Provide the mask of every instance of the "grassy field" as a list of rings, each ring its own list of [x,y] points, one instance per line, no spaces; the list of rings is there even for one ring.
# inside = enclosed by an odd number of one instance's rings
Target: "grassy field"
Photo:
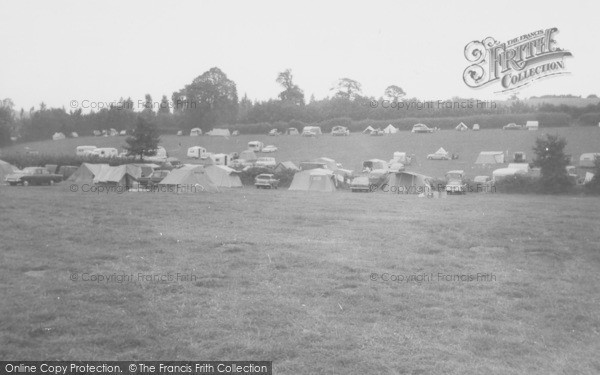
[[[446,172],[453,169],[463,169],[470,178],[482,174],[490,175],[492,171],[474,167],[474,163],[480,151],[508,151],[510,157],[516,151],[525,151],[530,159],[533,155],[531,150],[537,137],[547,132],[564,136],[568,142],[566,152],[571,153],[576,161],[583,152],[600,152],[600,127],[570,127],[536,131],[511,131],[493,130],[460,132],[447,130],[431,134],[413,134],[409,132],[401,132],[391,136],[376,137],[359,134],[352,134],[348,137],[333,137],[329,134],[325,134],[318,138],[308,138],[297,136],[282,136],[276,137],[249,135],[244,135],[227,139],[218,137],[161,136],[161,143],[171,155],[185,162],[195,162],[186,157],[187,149],[194,145],[204,146],[209,152],[224,153],[239,152],[245,150],[249,141],[256,140],[277,146],[279,151],[268,156],[274,156],[279,161],[291,160],[296,163],[324,156],[332,157],[349,169],[360,170],[363,160],[374,158],[387,160],[391,159],[394,151],[408,152],[416,155],[418,161],[408,169],[435,177],[443,177]],[[25,152],[25,146],[43,153],[66,154],[75,154],[75,148],[79,145],[94,145],[100,147],[116,147],[121,149],[125,143],[124,137],[84,137],[84,138],[37,142],[17,145],[3,150],[3,154]],[[451,161],[431,161],[426,159],[427,154],[434,153],[441,146],[450,152],[459,154],[459,159]]]
[[[600,200],[587,198],[478,194],[442,199],[421,199],[411,196],[384,194],[305,194],[297,192],[248,189],[212,194],[125,193],[115,194],[70,193],[63,187],[0,187],[0,355],[1,359],[160,360],[274,360],[274,374],[600,374],[600,234],[597,230]],[[471,275],[490,274],[486,280],[448,281],[444,275]],[[409,138],[409,134],[396,137],[363,138],[367,143]],[[180,280],[148,281],[146,275],[178,276]],[[101,274],[113,278],[97,283],[89,279]],[[330,141],[342,145],[360,136]],[[117,275],[132,275],[131,280],[117,279]],[[530,135],[514,132],[513,137]]]

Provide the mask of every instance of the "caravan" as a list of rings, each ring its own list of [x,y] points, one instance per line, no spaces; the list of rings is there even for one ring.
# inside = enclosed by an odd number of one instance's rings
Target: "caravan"
[[[250,141],[252,142],[248,142],[248,149],[253,151],[256,152],[261,152],[264,147],[264,143],[263,143],[259,141]]]
[[[115,148],[97,148],[91,151],[90,150],[89,155],[93,156],[97,156],[103,158],[118,157],[118,150]]]
[[[188,158],[205,159],[208,157],[207,151],[204,147],[198,146],[193,146],[189,148],[188,147],[187,156]]]
[[[95,146],[89,146],[83,145],[81,146],[77,146],[76,151],[76,155],[79,156],[85,156],[89,154],[94,150],[98,148]]]

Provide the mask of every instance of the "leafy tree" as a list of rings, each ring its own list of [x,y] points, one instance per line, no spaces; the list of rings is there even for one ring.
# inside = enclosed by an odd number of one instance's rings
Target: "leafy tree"
[[[158,114],[166,115],[170,114],[170,108],[169,106],[170,104],[166,95],[163,95],[161,101],[160,106],[158,110]]]
[[[293,82],[293,77],[290,69],[288,69],[283,72],[279,73],[276,82],[283,86],[284,90],[279,94],[279,98],[283,101],[289,101],[297,105],[304,105],[304,94],[302,90]]]
[[[135,128],[132,135],[126,139],[127,146],[125,146],[128,156],[139,156],[141,160],[145,156],[155,156],[160,139],[156,125],[154,122],[149,121],[142,116],[138,116]]]
[[[536,156],[534,160],[534,165],[541,168],[540,187],[540,191],[546,193],[562,193],[566,192],[571,188],[573,184],[567,174],[566,167],[569,163],[569,157],[563,152],[566,145],[566,140],[556,135],[549,134],[544,137],[537,137],[533,150]]]
[[[331,89],[335,91],[335,96],[347,100],[353,100],[362,93],[362,86],[358,81],[348,78],[342,78],[337,81],[336,85]]]
[[[181,90],[173,95],[176,105],[181,104],[184,115],[187,128],[200,127],[203,131],[207,131],[217,125],[232,124],[236,122],[238,111],[238,98],[236,84],[231,80],[219,68],[214,67],[195,79],[191,84],[187,85]]]
[[[153,108],[153,102],[152,98],[150,94],[146,94],[145,97],[144,109],[142,110],[141,115],[145,117],[148,121],[152,121],[154,119],[155,115]]]
[[[397,102],[401,100],[406,94],[404,90],[400,87],[395,85],[389,85],[385,90],[384,95],[389,99],[394,102]]]
[[[11,108],[0,103],[0,147],[8,145],[11,143],[11,128],[14,123],[14,117],[13,112]]]

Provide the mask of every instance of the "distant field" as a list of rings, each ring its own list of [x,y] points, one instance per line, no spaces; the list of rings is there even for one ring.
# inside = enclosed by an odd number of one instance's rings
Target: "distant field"
[[[37,360],[60,359],[97,360],[274,360],[274,374],[600,374],[600,264],[599,199],[587,198],[478,194],[442,199],[430,199],[374,193],[303,194],[298,192],[245,189],[215,194],[180,194],[139,193],[111,194],[69,193],[65,187],[0,187],[0,358]],[[460,281],[461,275],[490,274],[481,280]],[[171,276],[180,280],[146,281],[147,275]],[[323,139],[311,141],[344,144],[360,137],[345,139]],[[392,138],[365,138],[365,142],[389,142]],[[110,281],[88,281],[96,275],[114,278]],[[132,275],[132,281],[117,282],[116,276]]]
[[[537,137],[547,132],[543,129],[537,132],[492,130],[460,132],[448,130],[430,134],[413,134],[409,132],[403,132],[393,135],[377,137],[354,133],[347,137],[332,137],[329,133],[316,138],[308,138],[297,136],[285,136],[271,137],[264,135],[243,135],[227,139],[218,137],[161,136],[161,145],[165,147],[170,155],[178,158],[185,162],[194,163],[193,159],[187,159],[186,154],[188,148],[194,145],[204,146],[211,152],[220,152],[227,153],[244,151],[249,141],[256,140],[279,147],[279,151],[268,156],[274,156],[279,161],[291,160],[296,163],[322,156],[328,156],[340,162],[347,168],[357,170],[361,168],[363,160],[374,158],[390,160],[394,151],[403,151],[415,154],[418,162],[408,169],[436,177],[442,177],[450,169],[464,169],[470,177],[481,174],[491,174],[491,170],[483,170],[475,167],[474,163],[480,151],[507,151],[511,156],[516,151],[525,151],[530,159],[533,155],[531,150]],[[100,147],[115,147],[121,149],[125,143],[125,137],[81,137],[83,138],[27,143],[4,149],[2,153],[24,152],[26,146],[44,153],[61,154],[59,153],[74,154],[77,145],[94,145]],[[548,133],[564,136],[567,140],[567,153],[571,153],[576,161],[584,152],[600,152],[600,128],[594,127],[549,128]],[[460,154],[460,159],[452,161],[430,161],[426,159],[427,154],[435,152],[439,147],[444,147],[448,152]]]

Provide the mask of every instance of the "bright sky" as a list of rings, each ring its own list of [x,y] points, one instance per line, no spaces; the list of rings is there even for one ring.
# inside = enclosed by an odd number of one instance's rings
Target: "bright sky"
[[[600,95],[599,51],[596,40],[600,34],[600,4],[597,0],[566,2],[562,1],[508,1],[498,2],[466,1],[305,1],[299,2],[265,1],[54,1],[0,0],[1,20],[0,98],[12,97],[17,109],[36,107],[43,101],[50,107],[69,107],[70,100],[111,101],[130,96],[136,102],[149,92],[157,102],[163,94],[169,96],[215,65],[236,82],[240,98],[246,92],[251,99],[263,100],[276,97],[281,89],[275,81],[277,73],[291,67],[296,83],[304,90],[307,100],[313,93],[317,99],[330,95],[330,89],[338,78],[349,77],[362,83],[364,94],[379,97],[388,85],[400,85],[410,97],[435,100],[457,96],[504,100],[508,95],[495,94],[500,85],[479,89],[468,88],[461,77],[468,64],[463,50],[469,42],[491,36],[502,42],[536,30],[557,27],[556,44],[574,54],[565,61],[570,75],[539,81],[520,91],[519,97],[548,94]]]

